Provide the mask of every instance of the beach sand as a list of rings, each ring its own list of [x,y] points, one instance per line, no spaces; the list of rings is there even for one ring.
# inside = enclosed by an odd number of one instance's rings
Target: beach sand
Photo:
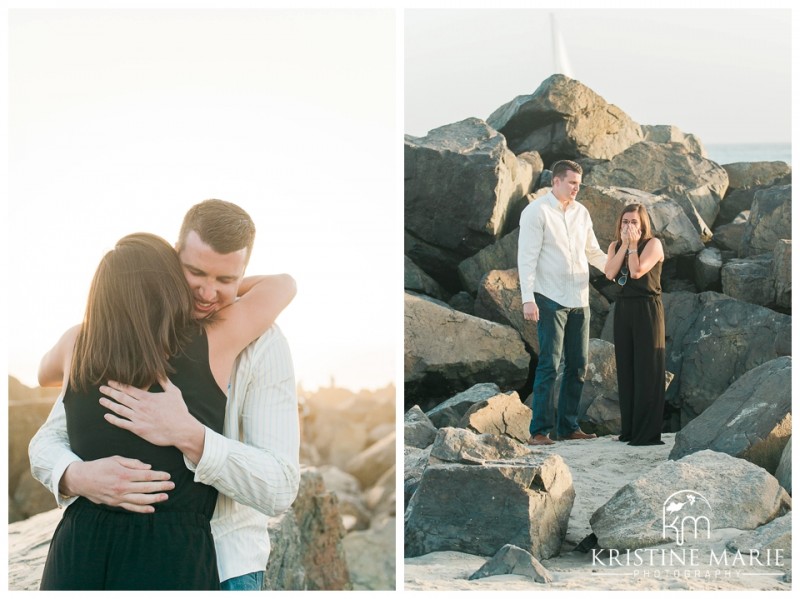
[[[790,590],[791,582],[784,582],[784,574],[791,571],[791,559],[784,559],[784,567],[709,567],[608,566],[608,557],[600,563],[593,563],[592,554],[573,551],[574,547],[592,532],[589,523],[590,516],[611,498],[621,487],[638,478],[667,459],[674,444],[675,433],[662,435],[665,446],[631,447],[608,436],[593,440],[559,442],[551,446],[541,447],[542,451],[561,455],[570,468],[576,493],[565,542],[561,555],[541,562],[553,576],[553,582],[547,585],[537,584],[527,577],[516,575],[501,575],[470,581],[469,577],[486,562],[488,558],[455,552],[436,552],[404,560],[404,590],[422,590],[626,590]],[[719,556],[728,540],[744,532],[734,529],[713,530],[711,539],[685,545],[697,548],[701,555],[706,555],[711,548]],[[668,551],[675,544],[662,546]]]

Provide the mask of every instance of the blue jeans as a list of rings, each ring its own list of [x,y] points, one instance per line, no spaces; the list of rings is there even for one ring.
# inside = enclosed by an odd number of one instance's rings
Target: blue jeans
[[[533,388],[533,416],[530,427],[531,435],[541,434],[546,435],[554,428],[553,397],[553,388],[563,351],[564,361],[564,370],[559,394],[557,436],[562,437],[567,436],[578,429],[578,408],[584,384],[588,353],[589,329],[589,307],[567,308],[536,292],[535,299],[539,312],[537,331],[540,350]]]
[[[264,573],[263,571],[258,571],[229,579],[220,583],[220,590],[225,591],[246,591],[250,590],[255,591],[260,591],[263,585]]]

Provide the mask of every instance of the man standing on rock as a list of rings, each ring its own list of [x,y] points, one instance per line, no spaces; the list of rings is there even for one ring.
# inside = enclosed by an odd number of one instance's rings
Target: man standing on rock
[[[261,590],[270,547],[267,528],[269,517],[289,509],[299,489],[299,419],[293,366],[288,344],[276,324],[251,344],[237,357],[228,387],[224,436],[202,426],[204,436],[195,440],[201,450],[196,464],[184,455],[185,466],[195,472],[194,481],[218,488],[219,494],[211,523],[222,590]],[[95,503],[120,507],[134,512],[151,513],[173,487],[168,473],[155,471],[137,459],[117,456],[84,462],[70,449],[62,393],[45,423],[30,442],[29,454],[33,476],[53,492],[60,507],[66,507],[80,495]],[[195,299],[195,318],[205,318],[235,301],[247,284],[244,274],[252,249],[256,228],[250,216],[239,206],[220,200],[207,200],[192,207],[185,216],[176,248]],[[120,411],[132,424],[125,428],[156,445],[176,445],[174,424],[186,409],[181,393],[174,386],[161,393],[117,389],[111,397],[121,404]],[[278,275],[273,278],[274,292],[284,307],[294,296],[297,287],[289,275]],[[61,385],[61,376],[39,382],[44,386]]]
[[[582,179],[582,166],[570,160],[560,160],[552,166],[552,190],[525,208],[521,215],[518,251],[518,264],[524,319],[538,323],[539,359],[533,387],[533,415],[528,443],[532,445],[549,445],[555,443],[548,435],[554,425],[552,394],[555,379],[563,352],[565,365],[559,396],[557,434],[560,440],[588,439],[597,437],[580,430],[577,420],[579,403],[583,387],[588,355],[589,325],[589,262],[603,272],[607,258],[597,241],[588,209],[575,201]]]

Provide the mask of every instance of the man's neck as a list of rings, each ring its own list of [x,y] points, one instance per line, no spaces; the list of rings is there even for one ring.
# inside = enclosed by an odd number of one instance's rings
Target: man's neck
[[[562,210],[566,210],[572,204],[573,200],[569,195],[564,198],[557,196],[559,195],[553,194],[554,196],[558,201],[560,205]]]

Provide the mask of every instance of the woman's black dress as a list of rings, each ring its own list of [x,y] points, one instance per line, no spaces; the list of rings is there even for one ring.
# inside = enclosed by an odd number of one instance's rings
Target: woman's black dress
[[[660,284],[662,263],[658,262],[654,267],[639,279],[628,277],[615,304],[614,319],[614,338],[621,420],[620,441],[626,441],[631,445],[649,445],[664,444],[660,439],[663,422],[665,394],[665,326]],[[638,251],[640,256],[649,240],[638,243]]]
[[[84,498],[79,498],[68,507],[52,538],[40,589],[83,590],[105,589],[128,590],[219,590],[218,570],[210,523],[218,493],[213,487],[193,482],[193,474],[185,465],[183,455],[174,447],[159,447],[105,421],[103,415],[110,412],[99,404],[100,392],[95,387],[85,394],[67,390],[64,400],[71,449],[85,461],[117,455],[137,459],[152,466],[153,470],[169,472],[175,485],[167,501],[155,504],[155,513],[139,514],[119,508],[95,504]],[[225,415],[226,395],[219,388],[209,368],[208,341],[203,329],[198,329],[181,355],[169,360],[176,371],[169,378],[181,391],[190,413],[202,423],[218,433],[222,430]],[[162,391],[156,384],[150,391]]]

